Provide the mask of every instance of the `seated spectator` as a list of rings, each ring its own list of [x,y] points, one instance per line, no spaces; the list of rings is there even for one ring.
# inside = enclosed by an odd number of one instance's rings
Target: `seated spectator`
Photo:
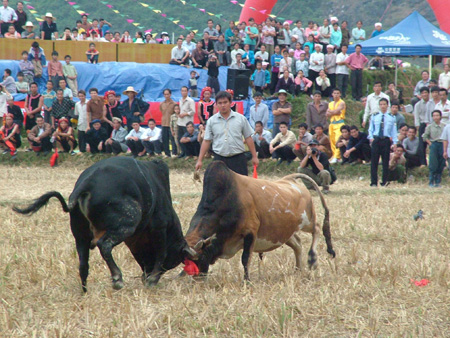
[[[207,32],[204,32],[203,35],[203,39],[201,40],[202,44],[202,49],[206,50],[208,53],[209,54],[213,53],[214,51],[214,41],[212,40]]]
[[[87,146],[86,150],[91,152],[91,154],[96,154],[100,152],[105,152],[104,143],[108,138],[106,130],[101,126],[101,121],[98,119],[96,119],[91,122],[90,127],[86,132],[85,136],[86,140]]]
[[[38,157],[42,153],[46,156],[52,149],[52,144],[50,140],[52,133],[52,128],[50,124],[45,122],[43,117],[40,115],[36,115],[36,124],[29,132],[27,137],[31,148],[36,154]]]
[[[342,156],[343,160],[348,159],[348,163],[352,164],[361,163],[365,160],[365,163],[369,163],[371,158],[371,149],[367,134],[363,132],[360,132],[356,126],[352,125],[350,128],[350,137],[345,151]]]
[[[367,64],[368,69],[373,70],[384,70],[383,58],[381,56],[377,55],[369,61],[368,66]]]
[[[314,180],[316,184],[323,187],[322,192],[325,194],[329,193],[329,187],[333,182],[331,174],[331,168],[329,164],[328,157],[326,154],[318,149],[319,143],[314,139],[306,149],[306,155],[300,163],[298,170],[298,172],[307,175]],[[308,189],[312,190],[313,188],[312,184],[308,180],[303,180],[303,182]]]
[[[73,37],[72,33],[69,27],[66,27],[64,30],[63,34],[61,38],[58,40],[71,41],[76,40]]]
[[[245,44],[244,47],[244,52],[242,55],[242,62],[246,65],[247,69],[253,69],[255,63],[255,59],[254,52],[250,49],[250,45],[249,44]]]
[[[184,39],[178,38],[177,41],[177,46],[176,46],[172,48],[171,57],[169,64],[174,65],[188,66],[189,64],[189,53],[188,49],[182,46],[183,40]]]
[[[388,176],[387,182],[391,182],[396,181],[400,183],[406,183],[406,179],[405,166],[406,160],[403,154],[404,150],[403,146],[399,144],[396,148],[394,152],[390,153],[389,167]]]
[[[75,67],[71,62],[71,56],[66,54],[65,59],[65,63],[66,63],[63,67],[63,73],[66,81],[71,90],[72,94],[72,98],[78,95],[77,73],[77,71]]]
[[[122,126],[122,120],[117,117],[113,117],[113,128],[112,132],[111,137],[106,140],[104,144],[105,152],[108,153],[113,153],[115,156],[122,152],[126,153],[128,148],[125,138],[128,134],[126,130]]]
[[[416,85],[414,91],[414,96],[411,100],[411,104],[414,106],[422,99],[421,94],[421,89],[424,87],[429,87],[430,81],[429,72],[425,70],[421,72],[421,76],[422,78]]]
[[[28,58],[29,61],[31,61],[34,67],[34,73],[35,77],[39,78],[42,76],[42,72],[43,66],[47,66],[47,63],[43,48],[38,45],[40,44],[36,41],[32,43],[29,53]]]
[[[141,136],[145,133],[144,129],[140,126],[139,122],[135,121],[131,123],[132,128],[126,137],[126,143],[128,147],[131,151],[134,158],[139,157],[141,157],[145,155],[146,151],[141,141]]]
[[[264,62],[269,62],[269,54],[266,50],[266,46],[265,45],[261,45],[261,47],[260,51],[256,52],[255,55],[255,62],[260,61],[261,63]]]
[[[283,72],[283,76],[278,80],[275,91],[278,92],[281,90],[284,90],[293,95],[295,91],[295,87],[294,82],[288,70],[284,70]]]
[[[237,62],[232,63],[229,69],[238,69],[245,70],[246,68],[245,64],[242,61],[242,55],[238,53],[235,55],[236,61]]]
[[[87,58],[87,62],[91,64],[97,64],[98,62],[99,57],[99,53],[96,49],[96,45],[94,43],[90,43],[89,45],[89,49],[90,50],[86,51]]]
[[[139,31],[135,33],[135,38],[133,39],[133,43],[142,44],[144,43],[144,40],[143,33]]]
[[[314,133],[313,138],[313,139],[318,141],[317,149],[325,153],[330,159],[332,156],[332,154],[330,140],[328,136],[324,134],[324,129],[322,125],[321,124],[317,124],[314,128],[315,135]]]
[[[263,125],[263,128],[267,128],[267,125],[269,117],[269,110],[266,104],[262,103],[262,95],[260,92],[256,92],[254,96],[253,97],[255,101],[255,103],[250,109],[250,114],[249,123],[254,130],[256,126],[256,122],[260,121]]]
[[[263,122],[258,120],[253,127],[255,131],[252,136],[255,146],[256,151],[258,155],[258,158],[262,159],[266,159],[271,157],[270,148],[270,143],[272,140],[272,134],[269,130],[264,129]]]
[[[313,83],[305,76],[303,71],[299,70],[296,77],[294,81],[295,89],[295,95],[297,96],[301,94],[311,95],[310,94]]]
[[[296,143],[293,151],[296,156],[301,160],[306,156],[306,149],[313,139],[313,135],[312,134],[308,132],[308,126],[306,123],[302,123],[298,126],[299,132],[298,139]]]
[[[398,100],[392,100],[391,103],[390,111],[392,115],[396,118],[396,122],[397,126],[399,126],[405,123],[405,117],[399,112],[400,106],[400,104]]]
[[[26,121],[25,129],[28,131],[32,129],[32,127],[36,124],[35,120],[35,116],[41,113],[44,100],[43,96],[38,93],[38,87],[37,83],[33,82],[30,86],[30,92],[27,96],[25,100],[25,104],[24,108],[27,116]]]
[[[48,74],[49,80],[51,80],[55,89],[59,88],[59,82],[63,77],[63,71],[62,64],[58,61],[58,57],[59,55],[57,51],[53,51],[52,54],[52,60],[49,61],[48,66]]]
[[[402,143],[407,137],[408,125],[405,123],[398,125],[398,143],[402,144]]]
[[[161,133],[161,128],[156,127],[156,123],[154,119],[148,119],[148,128],[143,130],[143,134],[139,137],[145,149],[149,156],[153,156],[156,154],[160,156],[162,152]]]
[[[331,84],[330,80],[324,70],[320,70],[319,72],[319,76],[316,79],[316,88],[318,88],[323,96],[325,97],[329,97],[330,95],[331,88]]]
[[[299,59],[300,61],[300,55],[304,53],[304,52],[301,48],[301,44],[298,42],[296,42],[294,47],[294,51],[293,62],[295,62],[296,63]]]
[[[102,18],[100,18],[99,21],[99,27],[102,34],[103,36],[107,35],[105,34],[110,31],[113,25],[104,19]]]
[[[145,32],[144,39],[145,37],[144,43],[149,44],[156,44],[156,41],[153,36],[152,33],[148,32],[146,34]],[[189,51],[190,49],[190,48],[186,46],[184,47],[187,47]],[[114,38],[114,40],[115,41],[111,40],[112,42],[116,42]],[[195,45],[194,43],[194,47],[195,49]]]
[[[280,132],[275,136],[270,143],[269,150],[273,157],[278,159],[277,165],[281,164],[283,161],[287,161],[288,165],[294,160],[296,156],[293,151],[296,141],[295,135],[292,131],[288,130],[288,126],[286,122],[281,122],[279,125]]]
[[[230,53],[231,61],[232,65],[234,63],[236,63],[236,55],[239,54],[242,56],[245,52],[243,49],[241,49],[239,44],[237,43],[236,42],[233,46],[233,48]]]
[[[9,152],[11,156],[15,156],[17,154],[17,150],[21,145],[21,140],[20,129],[18,125],[13,122],[13,115],[7,114],[5,118],[5,123],[0,129],[0,145],[2,148],[6,148],[2,154],[6,154]]]
[[[144,120],[144,116],[150,106],[148,103],[136,97],[138,93],[132,86],[130,86],[122,93],[128,96],[128,99],[124,100],[119,107],[119,111],[121,112],[122,116],[126,118],[127,122],[127,130],[131,131],[133,122],[137,121],[138,123],[142,120]]]
[[[16,89],[17,93],[26,94],[29,92],[29,86],[28,82],[25,82],[24,79],[24,75],[22,72],[18,72],[17,75]]]
[[[186,155],[185,160],[189,160],[188,159],[193,157],[195,160],[199,155],[200,148],[200,144],[198,141],[198,133],[195,129],[193,122],[188,122],[186,125],[186,129],[187,129],[186,133],[181,137],[180,141],[181,147]]]
[[[389,82],[388,86],[388,90],[384,93],[387,95],[388,95],[391,103],[391,106],[393,101],[397,101],[399,104],[403,104],[402,92],[396,89],[395,83],[393,82]]]
[[[125,30],[121,37],[120,42],[123,43],[133,43],[132,38],[128,30]]]
[[[119,94],[119,99],[117,99],[115,91],[111,90],[110,90],[105,93],[104,97],[106,112],[106,124],[108,135],[110,135],[113,129],[113,118],[116,117],[120,119],[121,119],[121,113],[119,109],[120,100],[120,96]]]
[[[26,39],[35,39],[34,26],[32,22],[31,21],[27,21],[25,26],[22,28],[26,29],[21,33],[21,38]]]
[[[74,41],[79,41],[79,38],[78,29],[74,28],[72,30],[72,37]]]
[[[74,135],[73,128],[69,126],[69,120],[65,118],[61,118],[58,122],[58,126],[53,134],[53,138],[56,143],[56,147],[60,149],[62,152],[66,152],[72,154],[70,155],[75,155],[74,149],[76,148],[78,144],[76,140]]]
[[[349,162],[349,158],[347,158],[343,156],[347,149],[349,143],[350,137],[350,127],[347,125],[341,125],[340,130],[341,134],[337,140],[336,144],[336,148],[338,148],[339,149],[342,161],[341,164],[345,164]]]
[[[14,79],[11,75],[11,70],[9,69],[5,69],[4,72],[3,80],[0,84],[3,87],[7,90],[9,94],[13,94],[17,93],[16,84]]]
[[[24,79],[28,84],[30,84],[35,81],[34,80],[34,66],[31,61],[28,60],[29,54],[27,51],[23,51],[22,54],[22,60],[19,61],[19,67],[21,72],[23,73]]]
[[[19,128],[23,128],[23,123],[24,117],[22,111],[20,107],[14,104],[14,99],[12,96],[7,99],[8,106],[7,109],[7,113],[13,116],[13,122],[19,126]]]
[[[64,118],[69,119],[70,111],[75,108],[75,103],[69,98],[63,96],[63,89],[58,89],[56,93],[56,99],[53,103],[51,113],[51,121],[52,121],[51,125],[55,128],[57,128],[59,119]]]
[[[198,41],[196,47],[197,48],[193,51],[191,60],[195,68],[201,68],[205,67],[206,63],[209,54],[204,48],[203,50],[203,45],[201,41]]]
[[[405,152],[404,155],[406,159],[406,169],[408,170],[421,165],[420,161],[419,150],[419,138],[416,137],[417,129],[415,126],[408,127],[407,138],[403,140],[402,144]]]
[[[86,132],[88,129],[87,115],[87,111],[86,92],[83,90],[79,90],[78,95],[79,101],[75,105],[75,109],[74,114],[78,120],[77,123],[78,140],[79,144],[79,149],[82,153],[86,152]]]
[[[67,87],[67,83],[65,79],[64,78],[59,80],[59,89],[63,90],[63,96],[66,98],[70,98],[68,99],[73,100],[73,93],[71,89]]]
[[[445,126],[442,122],[442,112],[439,110],[434,110],[432,113],[433,122],[426,127],[425,132],[422,136],[424,141],[428,144],[430,150],[429,155],[429,187],[439,187],[441,182],[442,174],[443,170],[445,166],[445,160],[443,156],[444,152],[442,136]]]
[[[270,75],[269,71],[262,69],[262,65],[261,61],[256,63],[256,68],[250,79],[254,88],[256,92],[260,92],[261,93],[267,88],[270,83]]]
[[[225,66],[229,65],[230,63],[230,55],[229,55],[227,43],[225,42],[224,37],[223,35],[219,35],[218,39],[215,43],[214,48],[215,54],[217,55],[220,65]]]
[[[182,47],[186,48],[189,51],[190,55],[191,56],[193,52],[196,48],[196,43],[192,41],[192,38],[190,34],[188,34],[182,44]],[[153,38],[151,33],[146,33],[145,35],[146,41],[145,39],[145,43],[155,43],[150,41],[155,41]]]
[[[8,29],[8,32],[4,34],[4,37],[10,39],[20,39],[21,37],[20,33],[17,32],[13,24],[11,24]]]
[[[116,43],[122,42],[121,41],[121,36],[120,32],[114,32],[114,36],[112,40],[110,41]],[[150,34],[151,36],[151,33]],[[155,42],[156,44],[156,41]]]

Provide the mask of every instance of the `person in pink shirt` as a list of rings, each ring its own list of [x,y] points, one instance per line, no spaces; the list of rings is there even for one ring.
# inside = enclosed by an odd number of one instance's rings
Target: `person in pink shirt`
[[[363,81],[362,73],[364,68],[368,61],[367,57],[364,56],[361,52],[362,47],[359,43],[355,47],[355,52],[350,55],[345,61],[348,65],[351,70],[351,76],[352,96],[354,100],[360,100],[362,97],[362,79]]]
[[[294,82],[295,88],[295,95],[298,96],[303,93],[306,94],[310,94],[313,83],[308,78],[304,76],[303,70],[299,70],[296,77],[295,78]]]
[[[55,90],[59,88],[59,80],[63,79],[63,69],[62,65],[58,59],[59,55],[57,51],[53,51],[52,54],[52,58],[53,59],[48,62],[48,72],[49,80],[53,82],[53,87]]]

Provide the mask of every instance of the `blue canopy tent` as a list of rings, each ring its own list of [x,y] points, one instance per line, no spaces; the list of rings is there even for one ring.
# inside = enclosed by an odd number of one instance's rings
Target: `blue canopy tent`
[[[436,27],[428,21],[420,14],[416,10],[394,27],[393,27],[382,34],[361,43],[362,51],[366,55],[395,56],[428,56],[430,72],[431,74],[432,56],[450,56],[450,35]],[[350,45],[347,53],[353,53],[356,45]]]

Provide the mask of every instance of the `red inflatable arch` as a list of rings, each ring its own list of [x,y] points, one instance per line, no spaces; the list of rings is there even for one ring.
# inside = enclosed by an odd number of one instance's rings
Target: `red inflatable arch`
[[[254,18],[257,23],[260,23],[266,20],[266,19],[271,12],[277,1],[278,0],[246,0],[243,8],[241,12],[239,20],[247,22],[249,18]],[[450,19],[448,19],[450,16],[450,8],[448,0],[427,0],[433,10],[441,29],[450,34]]]

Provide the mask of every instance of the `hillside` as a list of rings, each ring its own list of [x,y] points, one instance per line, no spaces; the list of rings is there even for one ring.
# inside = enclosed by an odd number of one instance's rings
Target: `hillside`
[[[166,30],[171,35],[186,34],[188,30],[201,30],[206,27],[206,21],[211,18],[226,29],[230,20],[238,20],[241,9],[244,0],[234,1],[236,4],[226,0],[133,0],[124,1],[112,0],[79,0],[75,1],[49,0],[24,1],[29,18],[36,24],[46,12],[51,12],[57,19],[58,28],[60,32],[65,27],[74,27],[76,20],[80,18],[80,13],[88,13],[90,18],[103,18],[113,24],[112,30],[122,32],[129,29],[133,36],[135,31],[144,31],[150,29],[156,34]],[[338,17],[340,21],[348,19],[350,27],[354,27],[357,20],[363,20],[366,31],[371,31],[373,24],[381,19],[385,28],[389,28],[416,9],[429,20],[436,24],[435,16],[427,2],[422,0],[398,0],[394,2],[390,0],[349,0],[345,1],[339,0],[279,0],[275,6],[272,13],[282,20],[288,19],[293,20],[300,19],[304,21],[313,20],[321,22],[323,18],[332,15]]]

